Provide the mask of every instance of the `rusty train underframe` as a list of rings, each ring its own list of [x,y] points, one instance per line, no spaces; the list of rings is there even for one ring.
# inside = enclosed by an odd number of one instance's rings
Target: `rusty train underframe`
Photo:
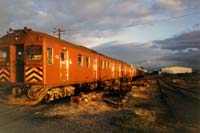
[[[108,91],[110,94],[115,95],[113,94],[122,95],[126,93],[126,92],[130,91],[131,87],[130,79],[122,78],[124,79],[116,80],[98,81],[99,82],[87,83],[77,84],[69,86],[58,86],[54,87],[39,85],[27,84],[19,85],[15,85],[10,88],[12,89],[11,91],[13,96],[17,98],[19,98],[25,95],[33,104],[36,104],[42,101],[46,102],[44,103],[49,103],[52,101],[69,96],[72,96],[77,95],[81,92],[88,92],[94,90],[99,90]]]

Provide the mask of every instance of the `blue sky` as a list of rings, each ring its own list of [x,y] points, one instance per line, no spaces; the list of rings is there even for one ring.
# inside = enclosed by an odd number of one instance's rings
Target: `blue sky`
[[[143,47],[143,53],[148,53],[148,56],[144,56],[140,55],[141,61],[126,61],[138,65],[146,65],[142,62],[151,62],[151,66],[157,64],[154,60],[158,61],[162,57],[161,65],[176,65],[177,61],[173,58],[169,58],[167,55],[176,54],[177,58],[181,57],[183,49],[179,50],[168,49],[164,49],[162,45],[170,45],[167,41],[169,40],[173,42],[186,34],[190,37],[190,33],[194,36],[198,38],[199,33],[194,31],[200,31],[200,0],[8,0],[10,1],[0,0],[0,36],[4,35],[9,28],[11,27],[15,29],[23,28],[25,26],[29,27],[33,29],[53,35],[53,28],[61,28],[66,31],[62,38],[79,45],[83,45],[90,48],[106,44],[107,45],[140,45],[140,51]],[[195,43],[191,39],[186,37],[189,40],[185,40],[186,46],[184,50],[188,51],[190,43]],[[189,51],[192,55],[200,49],[197,45],[196,51]],[[168,57],[166,61],[164,61],[164,57]],[[173,64],[168,60],[172,59]],[[158,47],[158,42],[162,44]],[[155,51],[158,51],[155,57]],[[198,65],[199,62],[193,62]],[[177,53],[181,54],[177,57]],[[185,61],[181,61],[183,65]],[[193,37],[194,40],[197,40]],[[152,46],[156,45],[156,47]],[[178,17],[183,16],[185,17]]]

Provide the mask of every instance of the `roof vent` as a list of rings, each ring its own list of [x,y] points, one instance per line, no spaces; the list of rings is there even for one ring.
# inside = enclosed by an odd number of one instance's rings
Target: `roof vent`
[[[24,28],[24,32],[27,33],[27,32],[33,30],[31,29],[30,29],[25,26]]]
[[[9,31],[8,29],[7,34],[10,34],[14,32],[15,31],[11,28],[9,28]]]

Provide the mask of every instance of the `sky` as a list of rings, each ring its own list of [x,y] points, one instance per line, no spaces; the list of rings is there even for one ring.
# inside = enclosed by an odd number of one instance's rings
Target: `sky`
[[[18,29],[26,26],[34,30],[44,32],[53,35],[53,28],[61,28],[65,30],[65,35],[62,35],[62,39],[91,48],[97,48],[98,51],[104,45],[120,47],[124,46],[127,48],[132,48],[134,52],[139,54],[135,55],[138,59],[130,58],[126,60],[129,64],[130,63],[140,66],[140,65],[148,67],[159,66],[182,65],[198,68],[200,61],[196,60],[190,60],[199,57],[200,49],[200,1],[198,0],[0,0],[0,36],[3,36],[9,28]],[[111,51],[115,57],[120,57],[122,53],[114,51]],[[110,54],[107,50],[108,56]],[[100,51],[104,53],[101,49]]]

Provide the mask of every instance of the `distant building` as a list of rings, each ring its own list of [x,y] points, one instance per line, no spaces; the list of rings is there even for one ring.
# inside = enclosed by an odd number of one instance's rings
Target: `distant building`
[[[146,69],[143,67],[138,68],[146,73],[148,72],[147,69]]]
[[[161,73],[175,74],[191,73],[192,73],[192,68],[186,67],[175,66],[171,67],[161,68]]]

